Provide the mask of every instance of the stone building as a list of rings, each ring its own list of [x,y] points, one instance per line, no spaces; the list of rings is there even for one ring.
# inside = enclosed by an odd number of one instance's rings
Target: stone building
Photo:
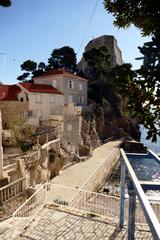
[[[75,106],[87,106],[87,80],[74,74],[69,71],[62,69],[58,69],[56,70],[52,70],[48,72],[43,73],[39,76],[34,78],[34,83],[21,83],[17,85],[0,85],[0,106],[2,113],[2,122],[4,127],[9,127],[11,121],[15,120],[18,118],[22,117],[27,120],[30,125],[37,126],[42,125],[53,120],[56,116],[62,116],[63,110],[66,106],[71,103]]]
[[[87,86],[88,82],[87,79],[78,76],[65,69],[58,69],[45,72],[38,76],[33,79],[33,83],[20,83],[17,85],[0,85],[0,108],[2,112],[2,120],[4,128],[10,127],[11,122],[17,119],[22,118],[30,125],[36,127],[49,126],[55,129],[56,136],[63,140],[64,145],[68,151],[77,151],[77,147],[79,142],[81,125],[81,117],[82,107],[87,105]]]
[[[88,43],[85,48],[85,53],[93,48],[98,48],[102,46],[106,46],[110,51],[111,55],[111,62],[112,66],[119,65],[123,64],[122,54],[120,49],[119,48],[117,44],[117,41],[115,37],[113,36],[107,35],[105,35],[95,38]],[[85,74],[87,67],[88,67],[86,62],[83,57],[82,57],[81,61],[78,63],[78,67],[80,71],[81,69]]]
[[[35,84],[43,84],[52,86],[56,88],[63,94],[64,100],[64,104],[66,105],[69,103],[74,103],[75,106],[86,106],[87,104],[87,79],[80,77],[76,75],[65,69],[59,69],[55,70],[52,70],[48,72],[43,73],[37,77],[36,77],[33,79]]]
[[[64,106],[63,94],[60,92],[55,88],[49,85],[42,84],[26,83],[22,83],[18,85],[20,87],[21,91],[19,95],[19,97],[20,101],[24,102],[28,102],[28,111],[27,116],[28,124],[36,126],[43,125],[45,121],[47,122],[50,118],[50,116],[54,111],[55,108]],[[24,114],[26,118],[26,114],[24,112]]]
[[[0,87],[0,107],[2,115],[2,124],[3,128],[8,128],[10,125],[10,123],[15,121],[21,117],[27,115],[28,109],[29,111],[29,106],[28,101],[22,101],[21,97],[21,89],[16,85],[7,85],[1,84]]]

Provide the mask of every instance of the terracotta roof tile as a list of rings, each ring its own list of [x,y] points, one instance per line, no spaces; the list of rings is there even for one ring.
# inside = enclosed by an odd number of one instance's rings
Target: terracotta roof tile
[[[0,84],[0,100],[5,101],[14,101],[18,100],[17,97],[17,96],[21,91],[20,87],[16,85],[6,85]]]
[[[20,83],[20,85],[26,89],[27,91],[32,92],[46,93],[59,94],[63,94],[61,93],[55,88],[51,86],[42,84],[25,83]]]
[[[44,77],[58,75],[69,75],[73,77],[77,77],[83,80],[88,80],[85,78],[81,77],[77,75],[76,75],[69,70],[65,69],[53,69],[55,70],[50,70],[46,72],[40,74],[40,75],[34,78]]]

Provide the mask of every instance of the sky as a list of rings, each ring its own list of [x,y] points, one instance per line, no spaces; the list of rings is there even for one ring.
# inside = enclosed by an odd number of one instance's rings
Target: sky
[[[39,63],[42,61],[46,63],[53,49],[65,46],[69,46],[73,48],[77,54],[77,60],[80,60],[87,43],[92,39],[102,35],[114,35],[118,42],[118,45],[122,52],[122,55],[124,62],[131,62],[135,70],[141,65],[140,61],[135,60],[135,58],[141,56],[136,46],[142,46],[145,41],[148,41],[149,38],[142,38],[139,31],[133,26],[126,30],[114,27],[113,22],[114,18],[104,10],[103,0],[99,0],[94,15],[90,24],[84,41],[80,50],[79,49],[87,27],[91,15],[96,4],[96,0],[12,0],[12,6],[8,8],[0,7],[0,53],[4,53],[7,55],[0,54],[0,81],[4,84],[10,84],[17,83],[17,77],[22,74],[20,66],[26,60],[30,59]]]

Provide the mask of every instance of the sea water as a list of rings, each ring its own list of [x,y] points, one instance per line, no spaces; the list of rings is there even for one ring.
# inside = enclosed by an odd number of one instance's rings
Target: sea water
[[[160,154],[160,138],[158,138],[156,143],[154,143],[150,140],[146,140],[147,133],[147,129],[142,126],[140,127],[141,133],[141,142],[147,147],[157,154]]]
[[[158,155],[160,156],[160,137],[158,138],[156,143],[154,143],[150,140],[146,140],[147,132],[148,130],[142,126],[140,127],[141,133],[141,142],[149,149],[150,149]],[[152,177],[152,181],[157,181],[159,182],[160,180],[159,173],[153,163],[153,167],[150,161],[149,164],[147,159],[146,164],[146,168],[148,167],[152,169],[151,172],[155,174],[152,175],[151,173]],[[156,200],[154,199],[160,200],[160,192],[158,191],[148,191],[150,192],[149,196],[150,195],[149,199],[153,199]],[[148,170],[149,172],[149,169]]]

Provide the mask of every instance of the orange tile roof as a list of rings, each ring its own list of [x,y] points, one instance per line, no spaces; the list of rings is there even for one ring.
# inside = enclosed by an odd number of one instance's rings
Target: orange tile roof
[[[17,97],[17,96],[21,91],[20,87],[19,87],[16,85],[8,85],[0,84],[0,100],[5,101],[14,101],[18,100]]]
[[[76,75],[69,70],[65,69],[52,69],[54,70],[50,70],[46,72],[40,74],[40,75],[34,78],[44,77],[56,75],[69,75],[73,77],[77,77],[83,80],[88,80],[85,78],[81,77],[77,75]]]
[[[61,93],[55,88],[49,85],[40,84],[28,83],[21,83],[19,84],[27,90],[27,91],[32,92],[46,93],[59,94],[63,94]]]

